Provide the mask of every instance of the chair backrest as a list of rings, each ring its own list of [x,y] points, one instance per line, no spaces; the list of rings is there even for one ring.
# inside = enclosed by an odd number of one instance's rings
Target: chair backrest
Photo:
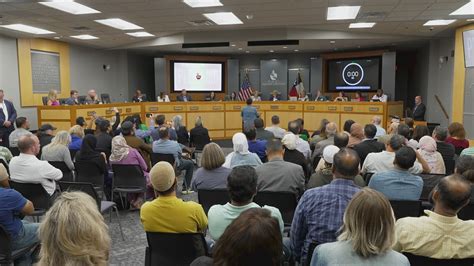
[[[80,191],[85,193],[92,197],[96,202],[99,209],[100,210],[101,205],[101,201],[92,183],[78,182],[71,182],[59,181],[59,186],[61,190],[61,192],[70,191]]]
[[[79,161],[81,162],[75,162],[75,169],[77,174],[76,179],[77,183],[78,182],[92,183],[95,186],[99,187],[103,187],[104,183],[104,175],[96,164],[93,162]]]
[[[367,185],[369,184],[371,177],[375,174],[373,173],[365,173],[363,176],[363,178]]]
[[[7,162],[2,158],[0,158],[0,163],[3,164],[3,165],[7,171],[8,174],[10,174],[9,170],[9,166]]]
[[[58,169],[63,173],[62,181],[74,181],[74,176],[73,172],[69,168],[64,161],[48,161],[49,164]]]
[[[419,217],[422,209],[421,207],[423,203],[419,200],[414,201],[406,200],[390,200],[390,203],[394,212],[396,220],[397,219],[398,219],[406,217]]]
[[[458,218],[464,220],[474,220],[474,203],[471,202],[471,203],[466,206],[459,211],[458,214]]]
[[[295,193],[285,192],[258,192],[254,198],[254,202],[262,206],[266,205],[275,207],[279,209],[282,215],[282,218],[285,224],[288,225],[292,223],[293,218],[295,210],[297,206],[297,199]]]
[[[48,101],[48,97],[46,96],[42,96],[42,102],[44,106],[46,106]]]
[[[100,95],[100,97],[102,101],[104,104],[109,103],[111,103],[110,95],[108,93],[104,93]]]
[[[192,261],[198,257],[207,255],[208,254],[206,241],[203,234],[199,233],[168,233],[146,232],[148,245],[148,259],[149,265],[162,265],[166,266],[170,265],[189,265]]]
[[[112,188],[146,188],[146,180],[143,172],[139,165],[130,165],[112,164],[112,168],[114,175]]]
[[[429,196],[433,188],[438,184],[440,179],[444,177],[446,175],[438,174],[422,174],[418,175],[423,179],[423,187],[422,192],[420,198],[422,200],[429,200]]]
[[[48,210],[51,206],[52,203],[49,195],[41,184],[26,183],[22,183],[10,180],[10,187],[14,189],[20,193],[24,197],[32,202],[36,210]]]
[[[19,156],[20,152],[21,151],[17,148],[19,147],[9,147],[9,149],[13,156]]]
[[[223,189],[215,190],[199,189],[198,192],[198,201],[202,206],[206,214],[206,216],[209,210],[213,205],[222,204],[222,205],[228,203],[230,200],[230,198],[227,190],[221,190]]]
[[[84,104],[86,100],[87,96],[78,96],[78,103],[80,104]]]
[[[455,162],[457,162],[453,159],[449,160],[445,160],[444,163],[445,163],[446,175],[450,175],[454,173],[455,167]]]
[[[157,163],[161,161],[165,161],[171,163],[169,164],[174,165],[175,161],[174,156],[171,154],[153,153],[151,153],[151,158],[152,166],[153,166]]]
[[[470,266],[474,265],[474,258],[458,259],[435,259],[427,257],[420,256],[414,255],[410,253],[403,253],[408,259],[411,265],[418,266],[416,265],[429,266]]]
[[[2,263],[6,262],[7,263],[11,263],[12,259],[12,248],[10,235],[2,225],[0,225],[0,243],[2,243],[0,246],[0,262]]]

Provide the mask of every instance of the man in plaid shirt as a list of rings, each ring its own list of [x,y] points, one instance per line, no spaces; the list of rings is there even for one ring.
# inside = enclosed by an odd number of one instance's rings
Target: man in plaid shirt
[[[333,168],[333,181],[327,185],[307,190],[298,203],[292,223],[291,232],[291,247],[293,256],[304,265],[311,243],[321,244],[336,241],[339,233],[339,229],[342,225],[344,212],[349,202],[352,198],[360,189],[353,181],[354,177],[359,173],[359,168],[360,160],[358,154],[354,151],[350,149],[342,149],[334,155]]]

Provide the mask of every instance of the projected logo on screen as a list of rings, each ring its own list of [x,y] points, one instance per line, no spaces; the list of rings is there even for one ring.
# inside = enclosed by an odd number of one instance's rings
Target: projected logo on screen
[[[347,85],[354,86],[358,85],[363,79],[364,77],[364,71],[361,65],[357,63],[348,63],[344,68],[342,72],[342,77],[344,81]]]
[[[199,80],[200,80],[202,76],[198,73],[196,75],[196,79]]]

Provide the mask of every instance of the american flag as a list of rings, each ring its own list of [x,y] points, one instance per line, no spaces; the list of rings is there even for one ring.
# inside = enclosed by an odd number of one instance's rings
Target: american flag
[[[250,98],[253,92],[251,86],[249,79],[248,73],[246,73],[240,89],[238,95],[239,100],[244,101],[245,101],[249,98]]]

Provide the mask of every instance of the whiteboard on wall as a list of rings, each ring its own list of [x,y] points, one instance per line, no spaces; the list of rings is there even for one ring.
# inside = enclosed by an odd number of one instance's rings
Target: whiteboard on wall
[[[463,34],[464,49],[465,65],[466,68],[470,67],[474,67],[474,30],[470,30],[468,31],[464,31]]]
[[[59,53],[39,51],[35,50],[31,50],[31,59],[32,77],[33,93],[46,93],[53,89],[60,93],[60,58]]]

